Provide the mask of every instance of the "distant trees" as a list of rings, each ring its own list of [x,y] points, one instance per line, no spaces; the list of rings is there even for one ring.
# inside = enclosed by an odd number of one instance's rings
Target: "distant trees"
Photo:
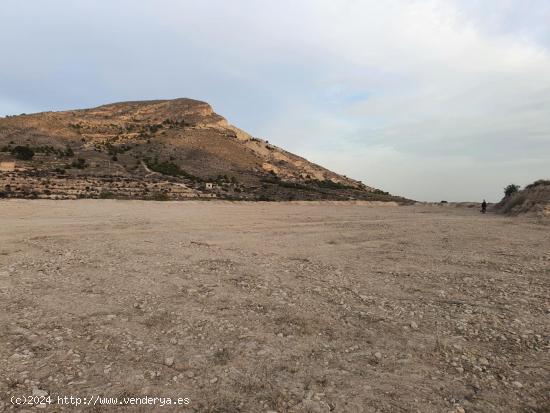
[[[147,167],[153,171],[166,175],[177,177],[177,176],[189,179],[196,182],[201,182],[204,180],[202,178],[193,175],[180,168],[180,167],[172,162],[165,162],[167,161],[159,162],[157,158],[153,161],[145,160]]]
[[[74,152],[72,148],[71,147],[67,145],[64,152],[63,151],[63,155],[67,157],[70,157],[74,156]]]
[[[515,184],[508,184],[504,189],[504,193],[506,197],[508,197],[518,192],[520,188],[520,186]]]
[[[88,166],[85,159],[81,158],[78,158],[72,162],[70,166],[79,169],[83,169],[87,167]]]
[[[12,147],[13,142],[9,142],[11,143],[0,148],[0,152],[9,152],[18,159],[25,160],[29,160],[33,158],[37,154],[53,155],[59,157],[70,157],[74,156],[74,152],[72,148],[67,145],[64,149],[60,149],[53,146],[34,146],[32,147],[27,145],[23,146],[17,145],[19,146]]]
[[[12,155],[13,155],[17,158],[15,159],[24,160],[30,160],[34,157],[35,153],[31,148],[24,146],[15,146],[11,151]]]

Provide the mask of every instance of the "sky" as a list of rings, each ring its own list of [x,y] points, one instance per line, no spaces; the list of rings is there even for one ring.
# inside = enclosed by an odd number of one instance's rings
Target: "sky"
[[[0,116],[44,111],[92,107],[118,101],[188,97],[209,102],[219,114],[249,133],[338,172],[389,192],[422,201],[498,201],[505,185],[512,183],[524,185],[550,174],[550,0],[77,0],[2,0],[0,11]]]

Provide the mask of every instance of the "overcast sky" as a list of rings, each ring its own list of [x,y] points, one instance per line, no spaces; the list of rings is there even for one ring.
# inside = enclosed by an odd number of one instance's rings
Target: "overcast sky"
[[[183,97],[205,100],[232,123],[253,134],[329,168],[385,190],[419,200],[498,200],[505,185],[512,182],[525,185],[539,178],[550,178],[550,0],[217,0],[3,0],[0,9],[0,115],[89,107],[117,101]]]

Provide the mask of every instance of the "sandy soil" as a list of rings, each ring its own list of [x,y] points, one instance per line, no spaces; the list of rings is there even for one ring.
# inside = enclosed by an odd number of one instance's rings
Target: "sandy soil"
[[[39,411],[119,411],[286,412],[550,412],[550,226],[530,219],[481,215],[474,209],[430,206],[388,207],[361,205],[194,202],[93,201],[42,201],[0,200],[0,410],[37,411],[37,407],[13,407],[11,396],[53,396],[53,403]],[[57,404],[57,395],[87,397],[189,397],[187,407],[127,406],[64,407]]]

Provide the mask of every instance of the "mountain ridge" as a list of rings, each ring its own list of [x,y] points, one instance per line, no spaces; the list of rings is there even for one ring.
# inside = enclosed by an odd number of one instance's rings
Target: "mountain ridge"
[[[155,198],[177,199],[196,198],[246,199],[253,200],[337,200],[354,199],[406,201],[325,168],[249,134],[230,123],[206,102],[187,98],[167,100],[131,101],[105,104],[92,108],[30,114],[0,118],[0,160],[3,164],[1,195],[10,197],[75,198],[115,197],[144,199]],[[129,185],[116,185],[121,182]]]

